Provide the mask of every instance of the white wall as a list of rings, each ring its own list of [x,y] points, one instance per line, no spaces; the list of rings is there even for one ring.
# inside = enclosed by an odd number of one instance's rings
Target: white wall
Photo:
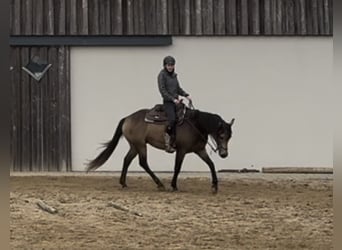
[[[195,106],[199,109],[219,114],[229,122],[234,116],[236,120],[230,145],[230,156],[224,160],[211,153],[217,169],[232,168],[275,166],[293,166],[332,167],[333,158],[332,85],[333,43],[330,37],[315,38],[283,37],[265,38],[245,37],[175,37],[172,46],[164,47],[76,47],[71,50],[72,160],[74,170],[83,170],[86,159],[93,159],[100,151],[99,144],[110,139],[120,119],[140,108],[151,107],[161,101],[156,78],[161,68],[162,58],[167,55],[175,55],[177,62],[176,67],[182,87],[192,95]],[[150,147],[148,159],[153,170],[173,170],[173,156]],[[123,158],[128,148],[126,141],[121,140],[116,150],[108,162],[98,170],[121,170]],[[208,171],[207,165],[194,155],[187,155],[183,165],[183,170]],[[130,170],[141,170],[136,159],[131,165]]]

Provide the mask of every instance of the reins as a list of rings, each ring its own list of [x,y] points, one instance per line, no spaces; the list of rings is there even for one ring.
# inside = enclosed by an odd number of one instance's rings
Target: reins
[[[218,150],[218,149],[217,145],[216,148],[210,143],[214,143],[213,142],[209,142],[209,140],[206,140],[206,139],[198,129],[199,128],[196,128],[190,120],[185,119],[185,121],[187,121],[190,126],[199,134],[204,141],[207,141],[207,144],[210,146],[211,150],[215,152],[215,154]],[[188,103],[190,109],[192,110],[196,109],[195,108],[193,104],[192,101],[189,101],[189,105]],[[213,136],[209,135],[210,139],[213,141],[212,137]]]

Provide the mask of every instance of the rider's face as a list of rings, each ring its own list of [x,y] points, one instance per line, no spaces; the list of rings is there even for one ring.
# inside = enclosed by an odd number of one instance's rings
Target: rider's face
[[[174,71],[175,65],[173,64],[166,64],[166,69],[170,72]]]

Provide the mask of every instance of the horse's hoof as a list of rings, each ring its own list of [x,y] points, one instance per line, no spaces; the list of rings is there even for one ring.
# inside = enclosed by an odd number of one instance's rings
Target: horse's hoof
[[[176,187],[172,187],[172,191],[171,189],[172,192],[177,192],[178,190],[178,188]]]
[[[120,187],[123,189],[127,189],[129,187],[125,184]]]
[[[213,188],[212,186],[212,192],[213,194],[217,194],[218,192],[218,188],[214,186]]]
[[[164,185],[159,185],[158,188],[159,191],[165,191],[166,190]]]

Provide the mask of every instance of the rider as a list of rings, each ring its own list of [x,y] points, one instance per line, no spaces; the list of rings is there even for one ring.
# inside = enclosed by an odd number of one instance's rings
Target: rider
[[[169,124],[168,124],[164,138],[165,138],[165,150],[170,153],[175,152],[176,127],[176,105],[180,103],[179,96],[183,96],[187,98],[191,103],[191,96],[187,93],[181,88],[175,72],[175,59],[171,56],[166,56],[163,60],[163,68],[160,72],[158,76],[158,85],[160,93],[163,99],[164,108],[167,115]]]

